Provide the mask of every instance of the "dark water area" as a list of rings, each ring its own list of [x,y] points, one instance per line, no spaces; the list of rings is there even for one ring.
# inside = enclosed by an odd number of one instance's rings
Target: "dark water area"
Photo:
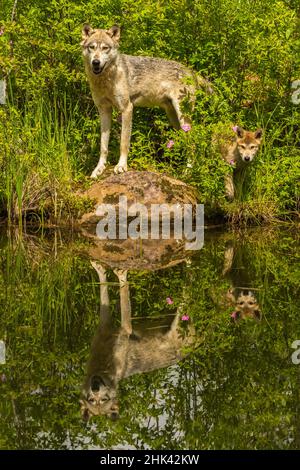
[[[0,232],[0,449],[300,449],[300,367],[295,340],[300,340],[300,268],[299,231],[282,227],[238,231],[206,230],[203,249],[187,253],[183,242],[174,240],[132,241],[100,241],[90,233],[63,232],[59,230],[25,234],[16,229]]]

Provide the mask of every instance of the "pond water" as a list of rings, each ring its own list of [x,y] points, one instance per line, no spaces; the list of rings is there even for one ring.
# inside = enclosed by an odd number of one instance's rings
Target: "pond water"
[[[204,246],[200,251],[185,252],[184,243],[173,241],[99,241],[89,232],[82,233],[55,231],[22,234],[16,228],[0,233],[0,338],[1,342],[0,373],[0,449],[13,449],[291,449],[300,449],[300,367],[292,343],[300,338],[300,295],[299,234],[294,228],[279,228],[228,231],[213,229],[206,230]]]

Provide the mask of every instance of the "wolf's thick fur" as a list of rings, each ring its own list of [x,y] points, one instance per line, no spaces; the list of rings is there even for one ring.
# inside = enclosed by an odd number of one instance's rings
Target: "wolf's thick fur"
[[[234,177],[237,177],[241,169],[252,162],[258,151],[262,140],[263,130],[258,128],[255,132],[247,131],[240,127],[237,127],[235,139],[229,142],[224,141],[223,137],[215,134],[213,137],[213,143],[215,147],[217,147],[219,152],[224,160],[229,164],[234,166],[234,174],[231,173],[226,176],[225,181],[225,187],[226,195],[229,199],[233,199],[235,194],[234,181]]]
[[[159,106],[165,110],[172,125],[178,129],[185,124],[189,124],[188,118],[182,114],[181,107],[182,100],[186,98],[193,104],[195,97],[195,88],[196,84],[203,86],[210,92],[212,92],[208,82],[204,79],[196,77],[191,71],[177,62],[149,57],[137,57],[118,53],[120,30],[116,25],[108,30],[96,29],[86,25],[82,32],[82,46],[85,68],[94,101],[99,111],[101,120],[101,145],[99,161],[91,176],[95,178],[104,171],[107,160],[109,138],[110,134],[112,109],[117,108],[122,115],[122,123],[120,157],[119,161],[115,168],[116,173],[127,171],[127,158],[130,144],[133,108],[135,106],[150,107]]]
[[[161,330],[157,328],[153,330],[143,329],[137,332],[132,330],[131,311],[129,292],[129,286],[127,280],[127,271],[115,270],[115,274],[118,276],[120,287],[121,324],[119,328],[114,327],[109,310],[109,300],[105,268],[99,262],[91,262],[99,276],[101,305],[100,310],[100,323],[92,344],[90,357],[87,367],[87,372],[82,391],[81,412],[84,419],[97,415],[105,415],[114,419],[118,417],[119,409],[117,395],[118,385],[121,380],[132,375],[166,367],[177,362],[183,358],[183,347],[195,343],[195,332],[193,326],[189,323],[185,336],[181,332],[179,326],[179,319],[182,314],[180,306],[171,325],[166,329],[166,325],[161,325]]]

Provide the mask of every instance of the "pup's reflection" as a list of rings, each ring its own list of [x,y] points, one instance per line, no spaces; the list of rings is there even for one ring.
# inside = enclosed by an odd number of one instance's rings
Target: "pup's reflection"
[[[109,308],[109,296],[105,269],[99,262],[93,261],[92,265],[98,274],[100,283],[100,323],[92,343],[90,356],[87,367],[87,373],[82,390],[81,411],[83,417],[86,421],[92,416],[105,415],[115,419],[119,417],[119,406],[117,396],[118,384],[121,379],[137,374],[169,366],[183,358],[183,347],[193,344],[195,340],[195,333],[192,325],[189,321],[183,333],[180,323],[183,305],[179,307],[168,330],[146,329],[137,332],[132,330],[131,309],[127,271],[118,269],[114,270],[119,282],[120,290],[121,324],[118,328],[114,327]]]
[[[246,274],[244,269],[239,266],[235,266],[235,258],[237,254],[233,246],[228,246],[226,249],[224,259],[223,276],[227,277],[230,280],[231,286],[226,294],[226,303],[231,306],[234,310],[231,315],[232,319],[236,322],[250,318],[260,322],[262,317],[261,310],[253,288],[242,287],[250,284],[251,280]],[[242,265],[245,264],[238,260]]]

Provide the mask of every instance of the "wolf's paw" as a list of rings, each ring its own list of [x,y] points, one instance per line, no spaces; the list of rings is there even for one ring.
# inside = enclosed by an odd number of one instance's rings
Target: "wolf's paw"
[[[106,167],[104,164],[100,164],[102,165],[97,166],[93,171],[91,175],[91,178],[95,179],[96,178],[101,175],[104,171]]]
[[[120,283],[126,283],[127,281],[127,270],[117,268],[113,270],[114,274],[118,277]]]
[[[226,193],[226,198],[228,202],[233,202],[234,198],[234,194],[232,193]]]
[[[126,164],[122,164],[118,163],[115,167],[114,169],[114,173],[117,174],[118,174],[122,173],[127,172],[127,166]]]
[[[99,275],[100,276],[105,276],[106,274],[106,268],[97,261],[91,260],[90,262],[92,266],[97,272]]]

